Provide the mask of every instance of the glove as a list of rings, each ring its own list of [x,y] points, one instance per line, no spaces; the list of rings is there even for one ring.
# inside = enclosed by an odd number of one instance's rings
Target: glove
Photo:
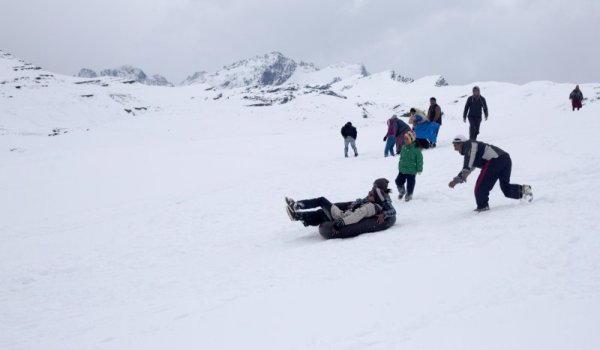
[[[463,122],[466,123],[466,118],[463,118]]]
[[[332,226],[331,231],[332,229],[332,233],[336,234],[339,233],[339,232],[344,225],[344,224],[343,220],[339,219],[341,220],[336,220]]]
[[[337,229],[338,230],[339,230],[345,225],[343,220],[341,219],[339,219],[334,222],[333,227]]]
[[[386,135],[383,139],[383,141],[386,141],[387,140],[387,136]]]

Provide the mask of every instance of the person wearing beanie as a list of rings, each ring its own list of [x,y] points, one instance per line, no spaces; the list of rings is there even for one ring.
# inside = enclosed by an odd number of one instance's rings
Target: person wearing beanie
[[[357,148],[355,142],[357,138],[357,129],[353,126],[351,122],[347,122],[341,129],[341,133],[344,139],[344,145],[345,143],[344,151],[345,157],[348,158],[348,145],[350,144],[354,152],[355,157],[359,156],[358,155]]]
[[[406,194],[405,201],[411,201],[416,182],[416,174],[423,172],[423,158],[421,150],[416,141],[416,136],[414,132],[410,131],[405,134],[405,138],[404,145],[402,149],[398,166],[399,172],[395,181],[399,192],[398,199],[402,199]],[[407,188],[404,187],[406,181],[407,185]]]
[[[473,94],[472,96],[468,97],[467,101],[466,101],[463,113],[463,120],[465,124],[468,117],[470,127],[469,128],[469,138],[472,140],[476,140],[479,133],[481,121],[482,121],[482,110],[483,110],[485,117],[486,122],[488,118],[488,109],[486,101],[484,97],[480,95],[480,90],[478,86],[474,86],[472,90]]]
[[[300,221],[306,226],[317,226],[326,221],[334,221],[333,230],[340,230],[343,226],[356,223],[365,218],[372,217],[377,217],[377,221],[380,225],[387,219],[396,215],[396,213],[389,195],[391,191],[388,187],[389,181],[383,177],[375,180],[371,189],[365,198],[355,200],[354,202],[332,203],[325,197],[295,201],[291,198],[285,197],[286,203],[286,210],[291,221]],[[318,209],[310,211],[308,209]]]
[[[476,168],[482,169],[475,184],[475,196],[477,207],[475,211],[480,212],[489,210],[489,193],[499,179],[501,190],[507,198],[519,199],[524,198],[532,202],[533,196],[531,185],[523,185],[511,184],[510,181],[512,162],[509,154],[498,147],[478,141],[468,140],[464,135],[457,135],[453,140],[453,146],[455,151],[464,156],[463,168],[455,178],[448,184],[450,188],[454,188],[458,184],[466,182],[467,178],[472,171]]]

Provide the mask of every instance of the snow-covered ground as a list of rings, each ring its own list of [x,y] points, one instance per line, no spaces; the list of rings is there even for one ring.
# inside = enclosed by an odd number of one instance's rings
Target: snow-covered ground
[[[587,100],[582,110],[572,113],[567,96],[575,85],[538,82],[522,85],[478,81],[490,109],[490,119],[482,124],[481,139],[509,151],[513,160],[513,182],[532,184],[536,199],[531,203],[504,198],[497,185],[492,193],[489,212],[474,215],[473,184],[477,174],[451,191],[447,185],[463,163],[448,141],[457,133],[468,134],[468,124],[462,123],[462,108],[472,85],[435,87],[435,76],[407,84],[392,81],[386,74],[349,78],[333,85],[343,97],[303,94],[287,104],[250,108],[235,90],[214,101],[216,93],[201,85],[174,88],[152,87],[103,79],[99,84],[74,84],[84,79],[55,75],[45,88],[34,82],[39,71],[13,71],[14,59],[0,61],[0,169],[0,349],[573,349],[598,349],[600,316],[600,155],[597,135],[600,128],[600,84],[581,84]],[[412,106],[425,109],[430,96],[436,96],[445,114],[437,149],[424,151],[425,170],[418,178],[413,202],[394,201],[398,220],[392,229],[344,240],[323,240],[315,229],[290,222],[284,211],[284,195],[297,199],[323,195],[337,202],[364,196],[376,177],[396,178],[398,158],[383,158],[385,119]],[[340,127],[349,120],[358,127],[359,158],[344,158]],[[17,90],[14,79],[26,74],[30,81]],[[372,117],[361,117],[365,105]],[[58,136],[46,135],[59,127]]]

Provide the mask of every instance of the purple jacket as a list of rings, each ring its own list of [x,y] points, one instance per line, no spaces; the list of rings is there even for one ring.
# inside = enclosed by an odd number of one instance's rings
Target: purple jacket
[[[396,134],[396,118],[389,118],[387,122],[388,126],[388,130],[386,136],[395,136]]]

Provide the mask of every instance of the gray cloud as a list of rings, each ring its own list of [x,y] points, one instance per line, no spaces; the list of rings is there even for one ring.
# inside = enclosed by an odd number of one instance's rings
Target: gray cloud
[[[0,48],[57,72],[74,75],[82,66],[97,69],[129,64],[141,67],[148,73],[159,73],[176,82],[197,70],[215,70],[233,61],[277,50],[295,59],[309,61],[321,66],[343,61],[365,64],[371,72],[394,69],[402,74],[417,78],[426,75],[443,73],[451,83],[494,80],[522,83],[534,80],[547,80],[578,83],[600,81],[600,70],[595,66],[600,49],[593,40],[600,32],[600,1],[590,0],[565,2],[556,0],[435,1],[351,0],[308,0],[302,1],[242,0],[91,0],[87,1],[65,0],[9,1],[0,14]]]

